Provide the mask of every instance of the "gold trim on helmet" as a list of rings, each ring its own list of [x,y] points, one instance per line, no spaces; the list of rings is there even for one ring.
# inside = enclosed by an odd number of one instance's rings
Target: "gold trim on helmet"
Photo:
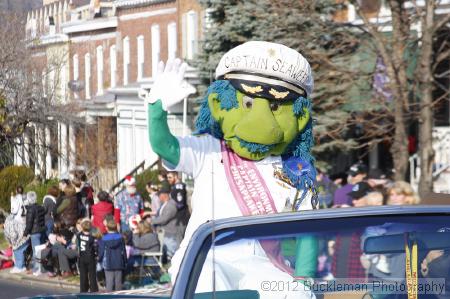
[[[254,86],[256,87],[249,86],[245,84],[241,83],[241,85],[245,92],[247,92],[251,94],[256,94],[254,93],[262,92],[263,90],[261,86]]]
[[[269,91],[269,93],[275,97],[275,99],[283,99],[287,97],[290,92],[289,91],[281,92],[278,91],[273,88],[272,87]]]
[[[280,86],[290,90],[302,96],[306,96],[305,91],[302,89],[294,85],[284,81],[251,74],[233,73],[227,73],[229,74],[225,74],[223,78],[227,80],[228,79],[233,79],[249,81],[253,82],[258,83],[258,82],[277,86]],[[262,90],[260,91],[254,91],[253,93],[264,91]],[[258,86],[254,87],[252,88],[258,88]],[[287,94],[283,97],[283,98],[287,96]],[[251,93],[250,91],[247,92]],[[277,92],[276,89],[275,92]]]

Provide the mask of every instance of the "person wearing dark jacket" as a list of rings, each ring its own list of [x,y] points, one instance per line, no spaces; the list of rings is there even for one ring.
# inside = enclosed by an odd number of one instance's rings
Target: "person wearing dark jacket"
[[[79,178],[75,178],[71,181],[76,190],[76,195],[78,200],[79,208],[79,217],[81,218],[85,217],[90,218],[92,214],[92,210],[91,210],[94,203],[93,196],[93,190],[91,186],[85,183],[80,179]]]
[[[79,214],[78,207],[78,201],[76,196],[76,192],[75,188],[71,185],[67,185],[63,191],[63,195],[61,199],[57,201],[56,210],[54,214],[58,220],[62,221],[67,227],[74,227],[78,218]]]
[[[47,195],[44,196],[43,201],[43,206],[45,210],[45,220],[46,232],[47,238],[51,232],[52,234],[54,223],[54,217],[53,212],[55,208],[56,204],[56,200],[59,194],[59,190],[57,186],[50,186],[47,191]]]
[[[106,289],[107,291],[120,290],[122,289],[122,271],[126,268],[127,260],[125,244],[121,234],[117,233],[117,224],[113,219],[109,219],[106,224],[107,234],[105,234],[99,243],[99,261],[102,265],[105,271]]]
[[[26,204],[27,202],[26,211],[26,225],[24,233],[24,237],[30,235],[31,242],[33,254],[33,270],[38,270],[36,259],[36,252],[35,247],[41,244],[43,234],[46,230],[45,225],[45,208],[37,204],[37,196],[34,191],[30,191],[27,194]]]
[[[84,203],[87,207],[87,210],[89,214],[86,216],[91,216],[91,208],[94,204],[94,190],[92,186],[86,181],[88,181],[86,173],[82,170],[76,170],[74,176],[75,174],[75,179],[79,179],[81,183],[80,191],[82,195],[85,199]]]
[[[188,209],[187,200],[187,195],[186,186],[180,179],[177,172],[175,171],[170,171],[167,176],[167,179],[170,184],[171,191],[170,192],[170,196],[176,203],[178,211],[179,210]],[[186,220],[186,224],[188,223],[189,217]]]
[[[80,285],[80,292],[98,292],[98,287],[96,277],[96,243],[94,238],[90,231],[91,229],[91,223],[88,219],[84,219],[80,225],[82,230],[77,236],[77,244],[79,255],[79,262]]]

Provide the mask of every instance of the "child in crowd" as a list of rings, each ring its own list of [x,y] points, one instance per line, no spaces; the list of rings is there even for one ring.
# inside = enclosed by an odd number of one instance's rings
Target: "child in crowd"
[[[91,230],[90,232],[94,239],[94,245],[96,249],[96,257],[98,257],[98,253],[99,243],[102,238],[103,235],[100,229],[96,227],[91,222]],[[98,262],[98,258],[96,258],[96,274],[98,286],[99,285],[103,287],[105,286],[105,277],[104,272],[102,266],[100,262]]]
[[[99,244],[99,262],[101,262],[105,271],[106,287],[106,291],[121,290],[122,288],[122,273],[126,266],[127,262],[125,244],[121,234],[117,233],[117,223],[112,219],[108,219],[106,224],[107,234],[104,235]]]
[[[94,236],[91,233],[91,220],[85,219],[80,224],[81,228],[81,232],[77,236],[77,241],[79,256],[79,261],[80,287],[80,292],[98,292],[98,287],[96,277],[96,244]]]

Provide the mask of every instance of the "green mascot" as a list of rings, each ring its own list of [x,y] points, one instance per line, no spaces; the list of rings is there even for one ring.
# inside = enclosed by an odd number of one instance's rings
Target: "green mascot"
[[[316,175],[310,150],[313,142],[310,96],[313,90],[313,79],[309,63],[300,53],[283,45],[259,41],[251,41],[235,47],[222,57],[216,69],[216,81],[209,86],[196,121],[196,134],[184,138],[171,135],[167,121],[167,111],[196,90],[184,80],[186,65],[179,60],[169,61],[165,67],[161,61],[158,67],[158,74],[150,91],[141,90],[140,97],[145,99],[148,110],[149,139],[154,152],[161,157],[166,168],[183,172],[193,177],[195,181],[191,202],[192,212],[183,240],[171,261],[170,275],[174,282],[186,248],[193,233],[200,225],[210,220],[247,215],[256,215],[312,209],[317,206],[314,185]],[[267,242],[237,242],[223,250],[215,249],[215,261],[221,265],[216,268],[216,290],[255,289],[271,298],[304,298],[311,298],[312,294],[307,291],[303,293],[286,291],[273,293],[261,290],[261,281],[301,279],[314,276],[317,259],[317,241],[313,238],[297,238],[290,248],[294,255],[295,267],[291,268],[281,252],[290,244]],[[212,262],[207,258],[197,286],[197,291],[211,291]],[[168,240],[170,244],[178,245],[176,240]]]

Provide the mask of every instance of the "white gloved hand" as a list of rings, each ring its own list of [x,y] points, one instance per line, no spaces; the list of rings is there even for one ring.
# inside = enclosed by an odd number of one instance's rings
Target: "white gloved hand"
[[[147,87],[143,86],[139,91],[139,97],[145,100],[146,104],[152,104],[161,99],[163,108],[166,112],[172,106],[183,100],[183,99],[196,92],[196,89],[185,80],[184,79],[184,75],[187,67],[187,63],[181,63],[181,59],[176,59],[174,60],[169,60],[165,67],[162,61],[159,62],[155,79],[153,85]]]

